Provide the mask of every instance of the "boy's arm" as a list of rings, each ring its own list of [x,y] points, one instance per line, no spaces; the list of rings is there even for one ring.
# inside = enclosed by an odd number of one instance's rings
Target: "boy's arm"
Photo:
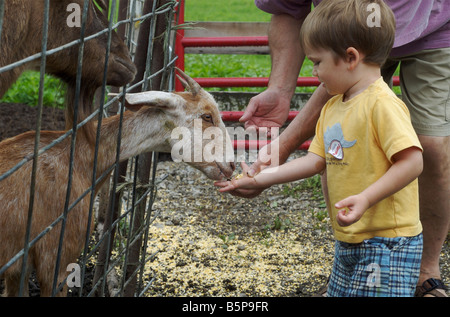
[[[296,159],[279,166],[264,169],[262,172],[252,177],[245,176],[239,179],[232,179],[231,181],[219,182],[214,183],[217,187],[222,187],[219,191],[224,192],[241,188],[250,189],[267,188],[275,184],[280,184],[290,182],[301,179],[310,177],[321,172],[325,169],[325,159],[316,154],[310,152],[305,156]],[[246,168],[245,163],[243,163],[243,169]]]
[[[347,226],[353,224],[361,218],[365,211],[380,201],[392,195],[407,185],[415,179],[421,174],[423,167],[422,150],[416,147],[411,147],[396,153],[393,157],[393,164],[387,172],[374,183],[364,190],[360,194],[348,197],[335,204],[336,209],[340,209],[337,215],[337,222],[342,226]]]

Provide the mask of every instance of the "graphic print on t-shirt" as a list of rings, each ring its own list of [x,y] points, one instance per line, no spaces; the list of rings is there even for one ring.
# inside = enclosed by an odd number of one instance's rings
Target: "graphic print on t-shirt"
[[[328,126],[324,135],[324,139],[325,151],[330,154],[335,158],[339,160],[343,160],[344,154],[343,149],[351,147],[356,143],[356,140],[350,141],[345,141],[343,133],[340,123],[337,123],[330,128]]]

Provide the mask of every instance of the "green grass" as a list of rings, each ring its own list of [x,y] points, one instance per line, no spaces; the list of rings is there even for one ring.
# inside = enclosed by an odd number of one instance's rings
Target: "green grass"
[[[218,0],[214,1],[202,0],[186,0],[185,13],[185,21],[213,21],[217,22],[230,21],[257,22],[266,22],[270,21],[270,15],[258,9],[255,5],[253,0]]]

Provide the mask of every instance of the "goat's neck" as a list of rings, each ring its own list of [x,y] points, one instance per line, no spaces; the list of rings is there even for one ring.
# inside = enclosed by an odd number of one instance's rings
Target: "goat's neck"
[[[162,152],[166,152],[170,151],[169,139],[172,131],[167,127],[167,123],[160,111],[154,111],[151,116],[145,115],[145,116],[129,111],[125,111],[123,118],[120,152],[120,161],[123,161],[136,155],[147,152],[155,151]],[[104,119],[101,130],[101,141],[99,145],[100,169],[105,169],[115,162],[116,156],[116,146],[118,138],[119,126],[119,115]]]

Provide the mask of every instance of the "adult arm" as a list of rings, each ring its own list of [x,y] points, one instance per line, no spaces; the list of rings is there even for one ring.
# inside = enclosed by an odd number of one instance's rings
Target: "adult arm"
[[[314,136],[315,132],[315,128],[322,109],[331,96],[327,92],[322,83],[315,91],[305,105],[294,119],[280,135],[268,145],[261,149],[257,160],[249,169],[249,177],[254,175],[268,166],[277,166],[285,162],[291,153],[295,151],[300,145],[310,138]]]
[[[299,41],[300,30],[304,19],[298,19],[286,14],[272,15],[268,36],[272,67],[268,87],[265,91],[252,98],[245,110],[243,115],[240,119],[241,122],[245,122],[246,129],[251,126],[262,127],[281,127],[287,119],[290,107],[290,102],[295,91],[298,75],[305,57]]]
[[[315,127],[321,111],[324,105],[330,97],[323,86],[321,84],[315,91],[311,97],[299,113],[283,132],[274,140],[259,151],[257,161],[253,163],[250,167],[243,165],[243,173],[252,177],[266,168],[277,166],[286,162],[291,153],[297,149],[300,145],[315,134]],[[265,188],[255,189],[246,189],[241,188],[230,191],[231,195],[247,198],[253,198],[259,195]]]

